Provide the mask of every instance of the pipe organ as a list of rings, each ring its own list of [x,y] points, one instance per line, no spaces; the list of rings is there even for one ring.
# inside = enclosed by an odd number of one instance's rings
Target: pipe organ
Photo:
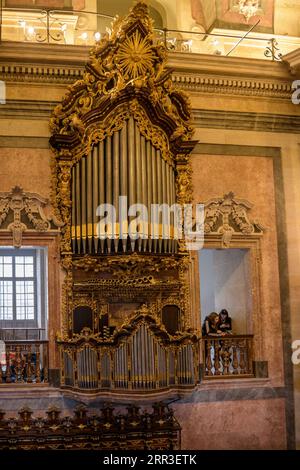
[[[93,254],[138,252],[173,253],[177,252],[176,229],[174,225],[174,210],[169,210],[164,218],[163,203],[172,208],[176,203],[175,169],[174,164],[164,159],[160,150],[156,149],[154,145],[141,134],[137,123],[131,115],[124,123],[123,127],[97,144],[72,167],[72,252],[78,254]],[[97,210],[99,206],[106,204],[112,205],[114,209],[113,219],[106,223],[100,224],[99,214]],[[156,203],[162,209],[157,211],[153,207]],[[137,209],[130,210],[135,204]],[[135,221],[139,215],[139,223]]]
[[[151,322],[147,322],[147,317],[139,312],[140,316],[134,333],[127,337],[123,337],[124,331],[112,337],[110,353],[107,352],[107,344],[100,338],[91,338],[83,343],[80,338],[71,346],[67,342],[61,350],[64,366],[62,379],[65,386],[72,387],[82,390],[92,390],[96,389],[120,391],[152,391],[166,389],[170,387],[182,388],[194,385],[196,372],[195,361],[196,350],[192,347],[194,342],[190,339],[187,343],[182,337],[170,348],[164,340],[168,340],[167,335],[163,333],[160,339],[150,330]]]
[[[132,9],[128,16],[114,24],[112,33],[103,38],[92,50],[82,78],[73,84],[60,105],[55,108],[51,121],[51,145],[53,149],[53,203],[57,217],[61,222],[61,261],[65,274],[62,304],[62,327],[57,339],[57,346],[60,352],[61,386],[87,393],[130,393],[141,394],[191,389],[196,385],[198,377],[198,335],[193,326],[190,287],[190,255],[181,236],[182,223],[181,214],[183,205],[192,203],[190,154],[195,144],[192,140],[189,103],[185,95],[172,86],[171,72],[166,68],[166,51],[163,44],[155,44],[151,22],[145,3],[139,2]]]

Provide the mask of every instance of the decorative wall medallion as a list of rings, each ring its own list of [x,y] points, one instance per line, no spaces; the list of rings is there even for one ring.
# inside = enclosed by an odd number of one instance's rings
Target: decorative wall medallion
[[[253,206],[251,203],[243,199],[237,199],[232,191],[222,197],[209,200],[205,204],[205,224],[204,229],[205,235],[218,235],[222,237],[222,246],[227,249],[230,245],[233,235],[242,235],[246,237],[257,234],[262,234],[264,230],[263,226],[256,222],[250,221],[248,217],[249,212]]]
[[[238,1],[239,13],[244,16],[247,22],[254,16],[257,15],[261,4],[260,0],[240,0]]]
[[[246,21],[248,23],[254,17],[260,16],[260,25],[264,24],[263,25],[271,27],[273,20],[273,0],[221,0],[224,9],[227,4],[227,14],[224,15],[225,11],[223,9],[223,15],[222,20],[228,21],[234,22],[234,23],[238,21],[242,22]],[[244,17],[244,21],[238,20],[236,13]]]
[[[56,219],[51,210],[51,207],[48,200],[34,193],[25,192],[22,188],[16,186],[9,192],[0,193],[0,231],[8,231],[12,233],[13,239],[13,246],[17,248],[22,245],[22,236],[25,231],[47,232],[58,228],[62,226],[62,223]]]

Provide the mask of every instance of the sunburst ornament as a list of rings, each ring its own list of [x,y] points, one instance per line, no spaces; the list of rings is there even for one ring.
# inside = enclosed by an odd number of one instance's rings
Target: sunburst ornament
[[[115,62],[123,72],[125,78],[130,78],[134,79],[145,76],[147,70],[152,70],[156,56],[152,48],[152,46],[147,37],[143,38],[138,30],[131,36],[126,38],[123,44],[121,44],[115,58]]]

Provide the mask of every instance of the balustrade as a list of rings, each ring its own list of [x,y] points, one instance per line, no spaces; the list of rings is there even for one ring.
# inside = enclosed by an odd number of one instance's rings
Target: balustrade
[[[215,337],[212,336],[203,338],[204,366],[205,371],[204,374],[205,378],[215,378],[220,376],[225,378],[232,377],[249,377],[253,376],[253,363],[252,351],[253,335],[227,335],[229,336]]]
[[[110,31],[113,17],[89,11],[32,9],[20,8],[5,8],[1,9],[1,26],[0,31],[1,41],[14,41],[30,43],[64,44],[69,45],[92,46],[99,42],[102,36]],[[171,30],[165,29],[155,29],[155,41],[164,44],[169,52],[192,53],[208,54],[215,55],[248,57],[264,59],[270,59],[274,61],[282,60],[282,56],[300,47],[300,38],[284,36],[276,37],[251,32],[246,34],[222,29],[212,33],[189,31]]]
[[[0,359],[0,384],[31,384],[48,383],[48,341],[5,341],[5,352],[2,352],[2,356]]]

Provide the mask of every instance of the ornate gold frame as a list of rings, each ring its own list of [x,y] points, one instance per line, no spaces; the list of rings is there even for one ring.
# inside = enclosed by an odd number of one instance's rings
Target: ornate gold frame
[[[72,167],[98,143],[122,128],[131,115],[137,123],[141,135],[150,141],[155,148],[160,150],[162,157],[174,167],[176,178],[176,197],[179,204],[192,203],[192,192],[190,154],[196,143],[192,139],[190,103],[186,95],[176,90],[172,84],[171,71],[166,69],[166,50],[163,44],[154,42],[153,25],[144,2],[138,2],[125,19],[115,19],[112,28],[92,50],[83,77],[72,86],[60,105],[55,108],[50,124],[52,136],[50,142],[54,153],[52,161],[52,201],[56,216],[64,223],[61,232],[61,262],[65,272],[62,298],[62,330],[59,336],[59,342],[66,345],[72,341],[72,309],[86,294],[80,293],[80,285],[76,285],[76,279],[84,274],[95,280],[99,289],[121,288],[126,299],[126,290],[133,289],[132,284],[139,282],[142,290],[153,293],[169,289],[169,295],[180,308],[182,315],[181,324],[183,332],[190,331],[195,342],[197,337],[192,332],[190,296],[190,256],[182,242],[179,247],[179,254],[171,256],[161,256],[138,254],[111,256],[73,256],[71,242],[71,179]],[[155,299],[146,306],[149,315],[158,320],[158,308],[159,300]],[[102,308],[107,309],[107,304],[104,299]]]
[[[141,134],[150,140],[155,147],[161,150],[162,156],[177,169],[177,202],[181,204],[192,202],[190,154],[196,143],[191,140],[193,132],[190,122],[191,115],[189,99],[184,93],[176,90],[172,84],[171,71],[166,69],[166,50],[163,44],[155,44],[152,21],[148,15],[147,7],[144,2],[139,2],[124,20],[116,19],[112,26],[112,32],[105,35],[102,39],[90,52],[90,59],[86,66],[83,79],[78,81],[72,86],[60,105],[55,108],[50,123],[52,136],[50,142],[55,154],[52,161],[52,201],[57,215],[63,222],[61,249],[63,255],[71,253],[70,219],[71,215],[71,190],[70,186],[72,166],[97,143],[121,129],[126,119],[132,115],[138,124]],[[126,51],[128,65],[138,63],[143,72],[143,76],[136,76],[134,72],[124,78],[124,61]],[[127,42],[137,32],[139,41],[133,45]]]

